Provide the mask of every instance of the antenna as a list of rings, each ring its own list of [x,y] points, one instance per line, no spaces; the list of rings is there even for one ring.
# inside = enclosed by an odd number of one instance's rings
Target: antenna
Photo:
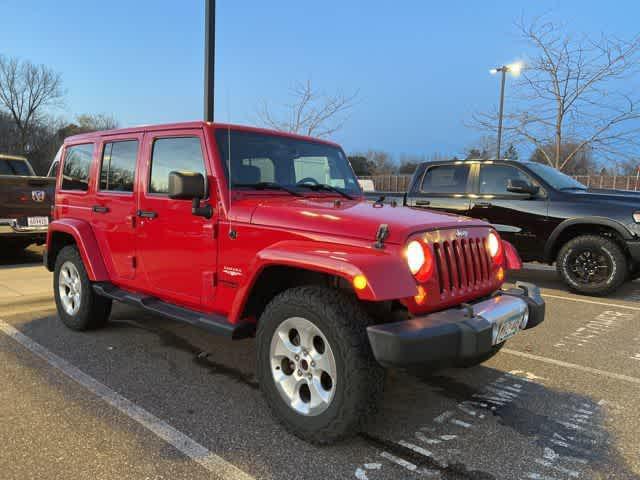
[[[208,122],[213,122],[214,118],[214,101],[215,59],[215,16],[216,4],[215,0],[205,0],[205,30],[204,87],[204,120]]]

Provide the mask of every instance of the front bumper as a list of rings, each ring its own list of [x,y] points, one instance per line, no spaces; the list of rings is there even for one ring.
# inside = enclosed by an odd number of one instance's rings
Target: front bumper
[[[366,329],[375,359],[384,366],[395,367],[406,367],[432,365],[442,366],[451,365],[478,357],[490,352],[495,343],[501,326],[505,323],[520,317],[519,329],[533,328],[542,322],[545,316],[545,303],[540,294],[540,289],[531,283],[518,282],[515,288],[498,291],[490,299],[404,321],[371,326]]]
[[[30,227],[21,225],[16,219],[0,219],[0,236],[5,237],[12,237],[16,238],[29,237],[37,238],[42,237],[46,237],[48,226],[44,226]]]

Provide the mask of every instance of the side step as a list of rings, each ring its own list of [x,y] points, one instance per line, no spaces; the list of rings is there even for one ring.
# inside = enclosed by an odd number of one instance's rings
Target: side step
[[[234,324],[228,322],[227,318],[221,315],[207,314],[165,302],[155,297],[133,293],[119,288],[108,282],[92,283],[94,291],[101,296],[140,307],[148,311],[159,314],[172,319],[190,324],[215,334],[237,339],[252,337],[255,330],[255,325],[250,323]]]

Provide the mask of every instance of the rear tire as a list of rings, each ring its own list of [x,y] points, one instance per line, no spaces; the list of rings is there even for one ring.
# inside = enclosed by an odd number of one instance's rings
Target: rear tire
[[[307,441],[318,444],[328,444],[361,430],[367,418],[374,413],[383,388],[384,370],[373,358],[366,331],[370,319],[355,299],[340,291],[314,286],[295,287],[278,295],[269,303],[260,318],[257,331],[257,369],[260,386],[273,413],[290,432]]]
[[[606,237],[591,235],[583,235],[572,239],[562,246],[557,257],[556,267],[559,274],[570,290],[576,293],[599,296],[609,294],[621,286],[626,279],[628,270],[627,259],[621,248],[612,240]]]
[[[61,320],[67,327],[73,330],[80,331],[99,328],[105,325],[111,312],[112,300],[97,295],[94,291],[79,253],[74,246],[66,246],[59,253],[56,258],[54,274],[54,295],[58,313]]]

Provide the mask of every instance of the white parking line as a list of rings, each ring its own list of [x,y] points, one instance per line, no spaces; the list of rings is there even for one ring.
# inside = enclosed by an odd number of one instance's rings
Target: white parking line
[[[601,370],[576,364],[571,363],[545,357],[509,349],[503,348],[501,352],[530,359],[571,369],[591,373],[597,375],[640,385],[640,378],[625,375]]]
[[[636,307],[618,304],[610,303],[588,300],[580,298],[576,298],[554,295],[543,293],[542,292],[542,296],[547,298],[551,298],[564,300],[584,303],[619,308],[637,311],[640,311],[640,307]]]
[[[65,360],[51,352],[4,321],[0,320],[0,331],[8,336],[85,388],[122,413],[140,424],[144,427],[210,472],[216,478],[223,480],[254,480],[254,478],[210,451],[200,444],[147,411],[83,372]]]

